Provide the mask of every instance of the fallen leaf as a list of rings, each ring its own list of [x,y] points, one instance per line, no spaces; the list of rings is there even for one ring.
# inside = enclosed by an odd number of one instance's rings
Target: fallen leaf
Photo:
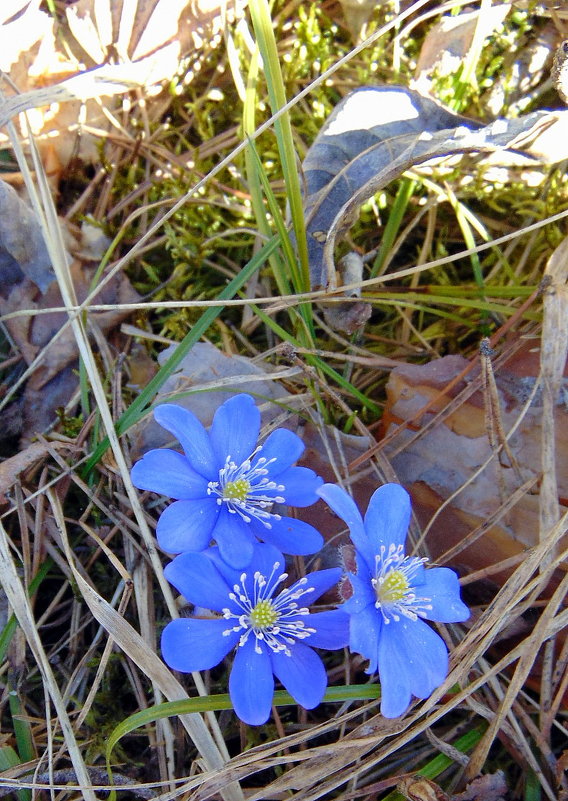
[[[432,83],[435,79],[457,73],[468,54],[480,26],[483,40],[493,33],[503,22],[511,10],[510,2],[497,5],[484,6],[483,10],[466,11],[454,16],[443,16],[429,31],[425,38],[420,51],[415,72],[414,88],[428,94]]]
[[[467,153],[493,153],[509,149],[528,153],[528,163],[536,157],[530,147],[537,147],[541,157],[555,162],[566,148],[568,137],[555,134],[556,148],[554,152],[545,152],[541,137],[546,129],[557,123],[568,132],[568,111],[532,113],[513,120],[500,119],[484,127],[473,121],[455,114],[434,101],[405,87],[362,87],[354,91],[339,104],[327,120],[304,160],[305,186],[304,208],[312,290],[322,288],[335,291],[344,280],[336,274],[334,255],[336,242],[346,234],[355,221],[362,203],[407,170],[435,159]],[[357,326],[346,309],[323,304],[329,324],[340,330],[353,331]],[[357,302],[352,305],[356,320],[363,318]]]
[[[51,442],[53,443],[32,443],[16,454],[0,462],[0,505],[8,502],[7,494],[11,488],[18,480],[21,474],[39,462],[47,456],[50,449],[69,448],[66,443]]]
[[[11,186],[0,180],[0,262],[1,290],[4,295],[8,287],[20,282],[25,274],[40,290],[45,291],[55,276],[39,224],[34,213]]]
[[[149,94],[159,93],[163,82],[169,81],[178,73],[182,59],[191,55],[197,64],[213,46],[221,42],[225,21],[232,22],[242,11],[246,0],[130,0],[79,0],[66,8],[66,20],[55,22],[53,17],[38,10],[39,0],[26,3],[16,0],[16,6],[25,10],[13,19],[2,11],[0,31],[0,60],[20,94],[4,99],[0,109],[0,123],[27,109],[30,127],[44,160],[48,157],[62,169],[74,155],[95,163],[100,157],[98,142],[112,129],[109,117],[92,98],[123,93],[137,87]]]
[[[537,544],[539,527],[539,496],[525,491],[512,508],[497,521],[487,524],[520,487],[520,480],[511,467],[494,459],[481,471],[492,452],[486,427],[485,402],[480,388],[455,406],[454,399],[462,392],[468,393],[468,383],[475,378],[475,373],[451,388],[447,388],[470,364],[460,356],[447,356],[424,365],[408,365],[392,370],[387,386],[386,437],[381,450],[391,461],[401,481],[411,492],[417,517],[423,527],[437,514],[427,538],[427,545],[434,560],[451,549],[455,552],[450,562],[468,572],[484,569]],[[538,341],[532,341],[525,345],[495,373],[505,433],[513,426],[531,393],[538,373]],[[521,466],[522,480],[537,482],[541,468],[542,393],[539,389],[509,445]],[[568,411],[561,393],[556,397],[554,409],[558,487],[559,498],[568,499]],[[479,531],[477,540],[461,549],[460,545],[473,530]],[[450,405],[451,413],[439,421],[434,418]],[[449,500],[441,512],[436,514],[444,502]],[[412,425],[405,427],[400,424],[410,421]]]

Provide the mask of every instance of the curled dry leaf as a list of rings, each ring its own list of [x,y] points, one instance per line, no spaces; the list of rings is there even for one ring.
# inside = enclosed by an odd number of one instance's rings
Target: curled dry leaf
[[[537,163],[537,158],[552,163],[566,156],[568,120],[568,112],[536,112],[514,120],[500,119],[486,126],[455,114],[434,101],[404,87],[363,87],[349,94],[332,113],[304,159],[304,168],[306,189],[304,204],[312,289],[326,288],[334,292],[343,281],[337,278],[334,257],[336,241],[345,235],[355,221],[362,203],[405,171],[429,161],[465,153],[493,153],[508,150],[523,151],[528,157],[523,163]],[[351,315],[357,319],[365,318],[355,304],[331,306],[325,311],[328,323],[341,330],[352,331],[358,324]],[[556,125],[553,150],[549,140],[543,140],[548,128]]]

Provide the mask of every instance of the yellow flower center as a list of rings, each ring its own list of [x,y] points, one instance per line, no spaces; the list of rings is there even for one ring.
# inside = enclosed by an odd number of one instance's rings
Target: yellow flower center
[[[401,570],[391,570],[385,578],[383,582],[376,587],[378,599],[383,603],[394,603],[403,599],[410,586],[406,576]]]
[[[262,629],[272,625],[279,619],[279,614],[274,607],[270,600],[266,599],[258,602],[251,612],[250,615],[250,621],[253,627]]]
[[[245,504],[251,488],[250,482],[243,478],[230,482],[228,482],[223,489],[223,499],[228,501],[235,500]]]

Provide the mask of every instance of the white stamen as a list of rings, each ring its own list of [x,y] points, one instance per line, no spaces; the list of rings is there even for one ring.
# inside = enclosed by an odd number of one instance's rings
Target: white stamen
[[[269,459],[262,457],[257,458],[253,467],[253,459],[262,449],[261,445],[240,465],[236,464],[229,455],[219,473],[219,481],[209,481],[207,493],[218,495],[216,501],[219,506],[226,502],[228,513],[240,515],[245,523],[250,523],[253,518],[259,521],[267,528],[271,528],[271,519],[280,520],[281,516],[268,511],[276,503],[285,503],[285,486],[267,478],[269,471],[268,467],[276,461],[276,457]],[[277,495],[267,493],[277,492]]]
[[[257,571],[253,574],[253,586],[250,595],[246,585],[246,572],[240,575],[240,585],[233,586],[235,591],[229,594],[230,599],[240,607],[242,613],[238,614],[225,607],[222,611],[224,619],[239,621],[237,625],[222,632],[226,636],[233,632],[243,631],[238,643],[239,647],[245,644],[251,635],[255,637],[255,652],[261,653],[260,643],[263,643],[275,653],[281,652],[288,656],[292,655],[289,647],[297,640],[302,640],[315,633],[315,629],[311,628],[302,620],[298,620],[298,615],[307,616],[311,613],[307,607],[298,608],[297,599],[314,591],[313,587],[301,588],[309,582],[305,577],[298,581],[294,590],[284,589],[276,597],[272,597],[278,586],[288,578],[287,573],[275,574],[280,563],[275,563],[268,579]],[[274,620],[262,625],[255,621],[255,612],[258,620],[259,612],[258,607],[262,603],[262,612],[270,617],[274,615]]]
[[[414,621],[420,618],[425,618],[428,611],[432,609],[431,599],[426,597],[418,597],[414,591],[413,582],[421,565],[426,563],[428,559],[404,555],[404,550],[402,545],[395,546],[392,542],[387,550],[385,546],[381,546],[380,553],[375,556],[375,577],[370,580],[376,595],[375,608],[380,609],[385,625],[392,621],[399,622],[402,616]]]

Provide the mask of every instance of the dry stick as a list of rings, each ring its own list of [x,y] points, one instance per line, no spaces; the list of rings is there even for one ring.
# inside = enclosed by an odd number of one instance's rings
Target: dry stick
[[[87,769],[91,780],[88,788],[81,786],[68,786],[72,783],[79,784],[76,773],[73,769],[63,769],[36,774],[33,781],[15,780],[11,783],[3,779],[0,783],[0,798],[13,793],[21,789],[44,790],[52,790],[56,789],[65,790],[77,790],[90,789],[94,791],[109,790],[107,771],[93,766]],[[156,791],[150,787],[138,785],[135,780],[118,773],[113,773],[113,789],[119,790],[123,789],[134,795],[147,801],[156,798]]]
[[[535,655],[544,641],[548,636],[549,625],[557,610],[562,604],[568,589],[568,575],[566,573],[535,626],[530,636],[525,641],[525,647],[521,655],[512,680],[496,715],[490,723],[489,727],[473,753],[467,772],[468,777],[472,778],[478,774],[486,761],[490,748],[498,732],[501,718],[510,714],[513,703],[525,682],[534,664]]]
[[[36,627],[28,596],[18,576],[15,565],[11,557],[8,536],[2,524],[0,522],[0,574],[1,582],[9,602],[30,647],[42,676],[45,691],[53,701],[68,752],[79,782],[84,786],[83,795],[86,801],[97,801],[95,793],[88,788],[90,781],[64,702]]]
[[[565,639],[560,653],[556,659],[551,681],[552,689],[555,694],[550,707],[545,712],[540,714],[540,725],[543,732],[543,736],[549,736],[554,722],[560,708],[564,701],[565,694],[568,686],[568,637]]]
[[[567,289],[568,267],[568,239],[565,238],[551,256],[547,264],[543,281],[543,318],[540,365],[542,385],[542,401],[541,456],[542,478],[539,499],[539,536],[541,541],[560,516],[556,462],[555,408],[564,372],[568,347],[568,293]],[[554,656],[556,648],[555,638],[545,644],[540,694],[541,702],[540,718],[541,730],[550,732],[549,715],[552,704],[552,679]],[[554,561],[555,553],[550,552],[549,559]]]
[[[568,347],[568,238],[562,241],[549,260],[545,270],[543,282],[543,318],[541,350],[542,401],[543,407],[541,441],[541,457],[542,479],[540,491],[540,538],[542,539],[558,520],[560,515],[556,469],[555,424],[554,412],[564,372]],[[553,559],[555,554],[550,554],[548,558]]]
[[[501,463],[501,451],[504,450],[520,483],[522,479],[519,464],[510,447],[504,432],[498,390],[491,358],[494,354],[488,337],[484,337],[480,344],[481,377],[485,404],[485,424],[490,446],[496,456],[499,451],[499,459]]]

